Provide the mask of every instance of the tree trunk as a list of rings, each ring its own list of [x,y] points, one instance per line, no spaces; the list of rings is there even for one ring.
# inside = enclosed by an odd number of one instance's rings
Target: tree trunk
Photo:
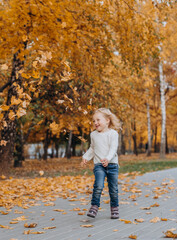
[[[165,79],[163,75],[163,66],[161,61],[159,64],[159,71],[160,85],[161,101],[161,112],[162,116],[161,133],[161,141],[160,152],[160,156],[161,158],[165,158],[166,142],[166,138],[165,134],[166,128],[166,110],[165,93]]]
[[[50,133],[49,135],[49,129],[47,129],[46,132],[46,136],[44,142],[44,152],[43,159],[46,160],[47,160],[48,152],[48,148],[50,141],[50,136],[49,138]]]
[[[154,152],[157,153],[158,152],[157,147],[157,126],[155,126],[154,137],[155,135],[154,146]]]
[[[6,172],[8,169],[8,164],[9,166],[11,160],[13,160],[14,146],[16,134],[16,118],[13,120],[9,119],[9,116],[7,111],[4,115],[4,125],[2,130],[1,131],[1,144],[3,139],[3,144],[0,145],[0,165],[1,171]],[[7,97],[6,105],[10,107],[11,103],[12,96],[14,96],[18,99],[18,95],[15,84],[13,83],[19,83],[17,84],[21,85],[21,79],[20,74],[17,73],[23,68],[24,62],[19,59],[18,57],[19,51],[15,54],[14,55],[12,65],[12,70],[10,80],[7,86],[10,86],[8,90]],[[14,111],[12,112],[16,113],[17,107],[15,106],[11,106],[9,110]]]
[[[55,157],[58,158],[59,156],[58,152],[59,148],[59,143],[57,138],[55,142],[55,147],[56,153]]]
[[[72,153],[71,149],[72,139],[72,129],[69,133],[69,136],[67,148],[66,156],[68,159],[71,158]]]
[[[169,154],[168,139],[167,136],[167,129],[166,131],[166,154]]]
[[[137,147],[137,143],[136,132],[136,125],[135,120],[133,124],[132,124],[134,132],[132,136],[134,145],[134,154],[138,155]]]
[[[20,120],[17,120],[16,136],[15,143],[14,158],[14,167],[22,167],[22,162],[24,159],[24,147],[23,149],[24,145],[23,136],[21,127],[21,123]]]
[[[147,102],[147,118],[148,132],[148,143],[147,156],[151,156],[151,125],[150,114],[149,105]]]

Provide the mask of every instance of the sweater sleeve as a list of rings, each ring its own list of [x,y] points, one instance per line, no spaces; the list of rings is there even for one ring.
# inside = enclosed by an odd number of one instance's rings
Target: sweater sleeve
[[[119,136],[117,132],[115,131],[111,134],[110,139],[110,146],[108,154],[106,157],[107,160],[110,161],[111,161],[112,157],[113,159],[116,154],[117,154],[118,144],[118,138]]]
[[[87,159],[85,160],[90,161],[94,156],[93,141],[92,134],[90,135],[91,141],[91,143],[89,148],[83,156],[82,158]]]

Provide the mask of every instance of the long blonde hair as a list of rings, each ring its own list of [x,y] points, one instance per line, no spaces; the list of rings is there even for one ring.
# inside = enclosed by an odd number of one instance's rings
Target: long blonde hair
[[[116,115],[112,113],[109,109],[105,108],[100,108],[96,110],[95,109],[94,114],[99,112],[103,114],[105,118],[110,120],[109,127],[109,128],[120,129],[121,127],[120,121],[119,120],[116,116]]]

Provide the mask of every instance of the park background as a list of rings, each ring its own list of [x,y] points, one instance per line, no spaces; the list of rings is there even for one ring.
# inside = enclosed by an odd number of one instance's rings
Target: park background
[[[0,3],[0,29],[1,33],[0,42],[0,125],[1,129],[0,146],[0,164],[1,174],[5,174],[9,171],[13,172],[17,168],[18,175],[22,174],[22,169],[34,162],[34,168],[38,169],[36,165],[40,163],[40,169],[47,167],[47,161],[55,168],[57,160],[60,166],[60,174],[64,169],[64,163],[71,165],[75,162],[78,167],[82,155],[89,146],[89,135],[92,129],[92,114],[95,109],[101,107],[110,108],[120,120],[122,127],[119,131],[119,148],[120,164],[134,161],[142,164],[158,162],[159,167],[165,162],[164,167],[176,167],[177,137],[177,125],[176,121],[177,111],[177,30],[176,1],[137,1],[133,0],[93,1],[65,1],[49,0],[45,1],[25,0],[7,0]]]

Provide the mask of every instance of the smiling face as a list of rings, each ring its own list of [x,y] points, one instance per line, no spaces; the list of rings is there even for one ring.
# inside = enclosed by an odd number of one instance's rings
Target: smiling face
[[[110,120],[104,116],[101,112],[98,112],[94,114],[93,117],[93,122],[95,129],[99,132],[104,132],[108,130],[109,126]]]

